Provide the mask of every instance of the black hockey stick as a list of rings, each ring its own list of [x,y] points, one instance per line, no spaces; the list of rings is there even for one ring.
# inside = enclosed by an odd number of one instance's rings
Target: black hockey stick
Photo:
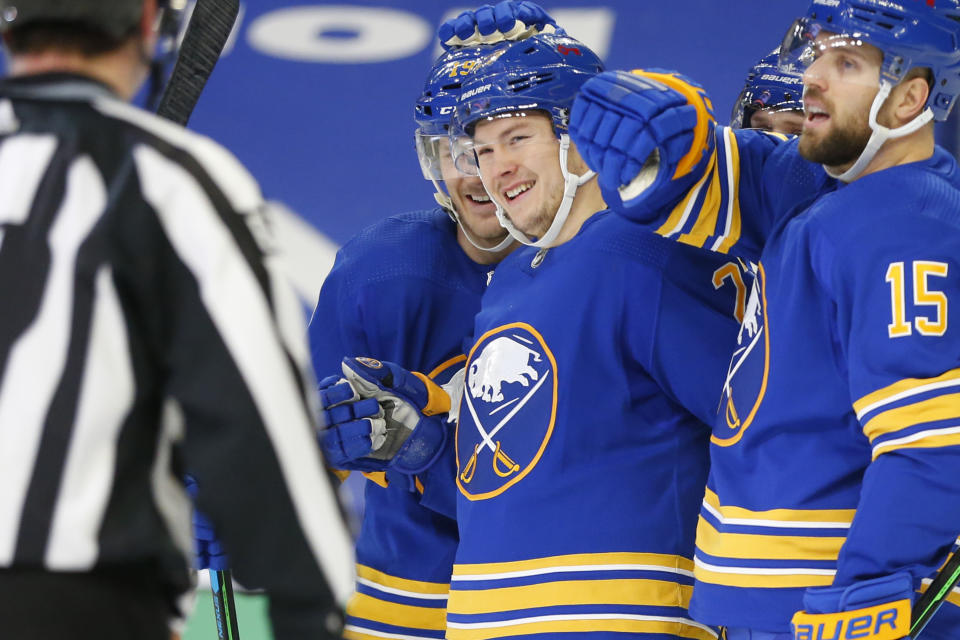
[[[157,109],[157,115],[182,125],[186,125],[233,29],[239,10],[239,0],[197,0],[188,26],[181,44],[176,62]]]
[[[912,615],[912,623],[910,631],[910,637],[915,638],[920,634],[936,611],[937,611],[960,580],[960,551],[953,553],[946,564],[939,572],[929,587],[920,597],[913,608]]]

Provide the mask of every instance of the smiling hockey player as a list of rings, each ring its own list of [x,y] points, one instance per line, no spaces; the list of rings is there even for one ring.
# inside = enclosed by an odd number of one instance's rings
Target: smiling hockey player
[[[462,343],[470,333],[490,272],[514,244],[495,218],[494,207],[479,178],[458,174],[449,152],[448,126],[462,83],[479,63],[481,53],[475,49],[462,49],[441,56],[434,64],[416,104],[416,146],[424,176],[433,183],[440,208],[390,217],[362,232],[342,248],[320,294],[310,332],[313,363],[319,372],[334,370],[345,353],[376,353],[431,373],[431,378],[444,383],[464,362]],[[357,541],[357,591],[348,604],[345,637],[357,640],[391,634],[421,638],[444,638],[445,606],[458,534],[453,516],[452,483],[448,474],[438,483],[423,474],[415,479],[392,471],[370,474],[364,489],[365,505],[362,528]],[[322,442],[328,461],[336,467],[356,441],[347,431],[328,431]],[[358,436],[369,447],[368,432]],[[444,462],[452,467],[452,451]]]
[[[455,152],[460,170],[478,172],[512,236],[530,247],[516,251],[499,266],[485,295],[473,329],[476,340],[465,366],[456,439],[459,543],[448,605],[448,639],[574,636],[592,638],[642,634],[658,638],[716,638],[716,631],[689,618],[694,526],[706,476],[708,428],[700,421],[713,415],[736,328],[738,281],[738,266],[715,254],[671,242],[605,210],[599,187],[567,136],[567,117],[577,89],[600,70],[600,60],[580,42],[566,37],[540,34],[522,42],[498,45],[464,86],[455,123]],[[362,469],[379,463],[410,470],[429,461],[435,425],[414,410],[443,411],[450,401],[438,386],[391,363],[347,357],[343,370],[360,397],[377,396],[384,413],[367,421],[387,442],[354,461]],[[702,209],[721,207],[720,199],[700,204]],[[349,424],[331,426],[332,431],[351,428]]]

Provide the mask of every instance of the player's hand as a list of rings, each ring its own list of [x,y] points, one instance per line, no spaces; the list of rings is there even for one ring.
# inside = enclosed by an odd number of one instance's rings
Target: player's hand
[[[192,520],[193,524],[195,558],[193,566],[197,569],[225,570],[229,568],[229,559],[222,545],[214,532],[213,523],[202,513],[194,508]],[[196,501],[198,486],[193,476],[186,475],[185,479],[186,489],[192,500]]]
[[[448,50],[454,47],[471,46],[494,43],[506,40],[520,40],[539,33],[563,33],[551,16],[541,7],[535,3],[527,0],[519,2],[512,0],[504,0],[495,5],[484,5],[474,10],[465,11],[458,16],[441,24],[438,30],[438,36],[444,49]]]
[[[826,587],[808,588],[803,597],[804,610],[794,615],[791,623],[794,638],[798,640],[817,637],[817,629],[829,629],[835,638],[857,637],[866,640],[895,640],[908,637],[911,624],[911,604],[914,591],[912,577],[907,571],[859,582],[847,587]]]
[[[641,223],[662,222],[673,207],[705,173],[715,146],[715,118],[710,101],[700,86],[685,77],[670,71],[606,71],[587,81],[578,93],[571,112],[570,135],[588,166],[596,172],[604,198],[610,208]]]
[[[407,371],[395,364],[366,358],[346,357],[342,362],[343,378],[338,380],[325,379],[327,387],[320,389],[326,427],[320,434],[320,442],[329,463],[338,468],[366,471],[381,471],[391,468],[407,474],[417,474],[432,464],[445,444],[448,429],[439,415],[450,411],[450,399],[446,392],[422,374]]]

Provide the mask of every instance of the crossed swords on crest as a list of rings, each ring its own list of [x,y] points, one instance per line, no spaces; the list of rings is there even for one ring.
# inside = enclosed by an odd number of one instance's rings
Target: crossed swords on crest
[[[473,405],[469,389],[465,389],[464,396],[475,425],[483,441],[475,446],[473,453],[460,474],[461,481],[466,485],[471,482],[475,473],[478,455],[482,448],[488,448],[493,454],[492,467],[494,472],[501,478],[506,478],[520,470],[520,466],[515,462],[502,450],[500,441],[493,442],[493,438],[525,405],[548,379],[550,372],[548,369],[541,378],[530,390],[489,433],[485,430]],[[500,468],[501,463],[505,469]]]

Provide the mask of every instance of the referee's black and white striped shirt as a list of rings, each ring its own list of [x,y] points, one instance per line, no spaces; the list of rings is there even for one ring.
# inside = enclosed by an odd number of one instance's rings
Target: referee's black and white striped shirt
[[[345,601],[353,586],[352,545],[344,528],[313,437],[311,386],[302,307],[275,268],[276,253],[264,244],[266,215],[257,185],[231,154],[216,144],[114,98],[103,85],[72,75],[46,75],[9,79],[0,84],[0,569],[38,569],[53,572],[90,572],[122,566],[149,566],[168,587],[184,589],[191,548],[189,503],[180,478],[185,469],[198,478],[201,510],[207,511],[231,555],[231,565],[241,583],[266,588],[277,602]]]

